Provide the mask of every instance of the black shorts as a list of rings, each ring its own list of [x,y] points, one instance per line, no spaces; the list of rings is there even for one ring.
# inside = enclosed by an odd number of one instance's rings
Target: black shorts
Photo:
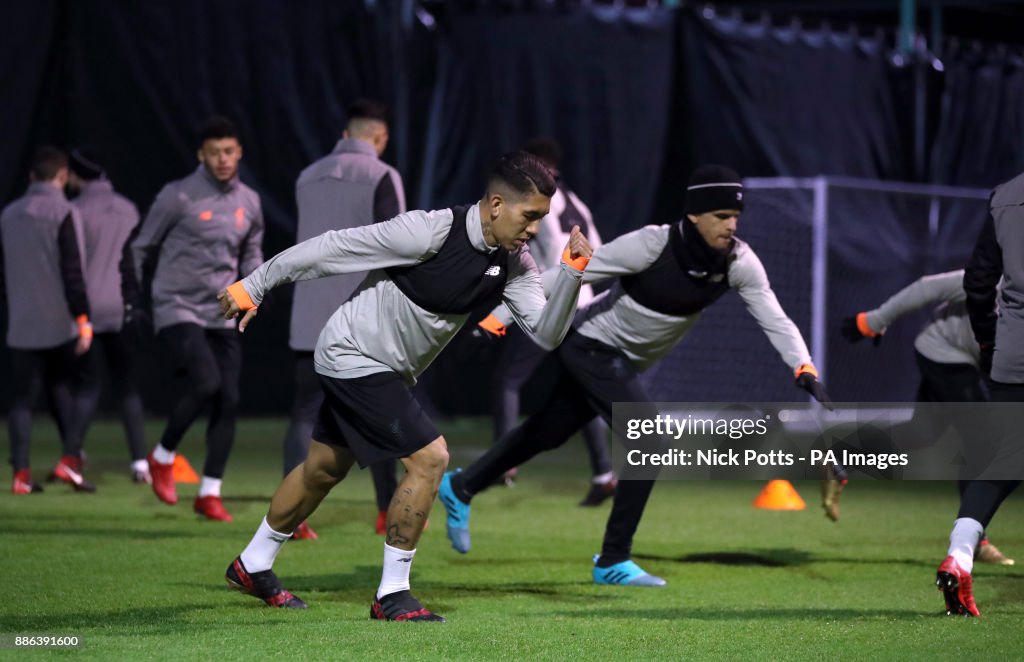
[[[408,457],[438,438],[440,434],[404,381],[395,373],[385,372],[352,379],[340,379],[318,375],[324,394],[324,401],[317,416],[312,435],[313,440],[349,449],[361,468],[385,460]]]

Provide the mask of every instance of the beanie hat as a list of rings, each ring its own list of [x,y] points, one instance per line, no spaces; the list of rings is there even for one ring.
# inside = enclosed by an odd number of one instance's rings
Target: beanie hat
[[[686,199],[686,214],[698,215],[716,210],[727,209],[743,210],[743,191],[742,180],[738,174],[729,167],[718,165],[705,165],[697,168],[691,175],[688,183]]]
[[[71,150],[69,157],[69,166],[71,171],[84,180],[93,180],[105,177],[105,170],[99,162],[99,158],[96,152],[88,147],[82,147]]]

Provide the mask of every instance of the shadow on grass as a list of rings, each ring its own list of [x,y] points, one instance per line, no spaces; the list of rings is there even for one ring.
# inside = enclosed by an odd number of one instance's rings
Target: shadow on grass
[[[912,558],[855,558],[826,555],[817,555],[803,550],[789,549],[762,550],[748,552],[726,551],[716,551],[695,553],[678,556],[672,556],[649,554],[634,554],[633,558],[639,560],[692,564],[706,563],[727,566],[744,566],[778,568],[793,568],[816,564],[865,565],[898,565],[934,569],[938,565],[934,559]],[[986,570],[993,571],[1001,577],[1023,577],[1018,573],[1010,573],[1000,572],[1000,568],[980,566],[980,571],[983,576],[987,574]]]
[[[196,618],[196,612],[218,608],[217,604],[208,603],[171,606],[155,606],[106,611],[95,610],[55,614],[21,615],[5,614],[0,631],[14,632],[77,631],[100,628],[105,636],[138,636],[141,629],[147,634],[180,634],[184,632],[210,631],[224,628],[224,623],[218,619],[213,619],[209,622],[202,622]],[[278,624],[271,620],[259,627]],[[293,610],[279,610],[285,612]]]
[[[205,532],[192,532],[142,529],[127,529],[118,526],[106,527],[73,527],[63,526],[51,529],[36,527],[15,527],[4,527],[4,535],[13,535],[20,534],[36,536],[79,536],[93,538],[108,538],[122,541],[134,539],[139,540],[151,540],[182,539],[202,537],[208,537]]]
[[[809,552],[793,549],[779,549],[777,550],[755,550],[751,552],[736,552],[732,551],[693,553],[675,557],[646,554],[634,554],[633,558],[640,560],[661,561],[689,564],[704,563],[731,566],[786,567],[794,567],[806,565],[818,560]]]
[[[238,495],[224,496],[222,500],[225,503],[261,503],[269,506],[272,498],[272,494],[262,494],[260,495]]]
[[[881,609],[849,609],[793,608],[709,609],[703,605],[690,607],[635,609],[624,608],[567,610],[551,612],[551,616],[574,618],[598,619],[602,618],[632,620],[682,620],[713,621],[796,620],[821,622],[838,621],[848,621],[856,619],[918,621],[924,618],[947,618],[944,612],[923,613],[911,610]]]
[[[318,575],[311,575],[281,576],[282,581],[289,590],[296,593],[303,591],[343,592],[356,589],[361,594],[369,594],[376,588],[380,581],[381,569],[379,565],[369,566],[359,565],[346,572]]]

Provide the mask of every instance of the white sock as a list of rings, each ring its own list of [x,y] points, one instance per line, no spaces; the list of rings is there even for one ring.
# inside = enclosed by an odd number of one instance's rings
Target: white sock
[[[955,521],[953,529],[950,535],[950,544],[948,550],[948,555],[952,556],[963,570],[968,573],[972,572],[975,549],[983,532],[983,527],[979,521],[969,518],[960,518]]]
[[[412,562],[416,550],[406,551],[384,544],[384,556],[382,578],[377,593],[377,599],[399,591],[411,589],[409,580]]]
[[[240,556],[243,565],[248,572],[261,572],[271,569],[278,553],[292,535],[275,531],[269,526],[265,517],[264,517],[255,535]]]
[[[142,459],[138,460],[134,460],[131,465],[131,470],[134,472],[138,472],[149,473],[149,467],[148,463],[146,459]]]
[[[602,485],[606,484],[611,481],[614,477],[614,471],[609,471],[599,475],[594,476],[592,479],[592,483],[598,485]]]
[[[201,481],[199,492],[199,497],[214,496],[219,497],[221,493],[221,489],[222,479],[216,479],[203,475]]]
[[[162,464],[171,464],[175,461],[176,452],[168,450],[158,444],[153,451],[154,460]]]

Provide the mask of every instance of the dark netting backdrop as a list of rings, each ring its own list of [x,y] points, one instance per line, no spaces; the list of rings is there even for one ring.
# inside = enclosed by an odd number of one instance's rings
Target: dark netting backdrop
[[[416,3],[355,0],[252,1],[198,0],[147,2],[39,0],[0,7],[5,32],[0,42],[0,127],[0,202],[6,204],[24,191],[29,155],[38,143],[98,145],[115,185],[145,213],[161,186],[195,168],[194,130],[206,115],[221,111],[237,120],[245,148],[241,177],[261,194],[268,223],[267,255],[291,245],[295,221],[294,182],[302,168],[331,149],[345,123],[344,108],[359,96],[378,97],[393,108],[392,142],[384,158],[401,169],[411,206],[433,208],[470,201],[479,195],[482,170],[493,157],[537,134],[550,134],[565,145],[565,179],[592,208],[605,240],[642,225],[678,219],[688,172],[702,162],[728,163],[746,177],[835,175],[991,188],[1024,169],[1024,57],[1010,48],[950,45],[943,52],[943,72],[929,66],[925,164],[913,156],[912,67],[895,65],[887,37],[770,24],[717,15],[698,6],[677,9],[592,5],[565,11],[530,2],[531,10],[473,3],[432,3],[433,17],[413,11]],[[937,236],[928,239],[928,204],[834,191],[830,201],[827,382],[838,396],[908,397],[917,382],[909,344],[923,315],[894,329],[878,352],[842,346],[833,333],[841,316],[878,301],[927,271],[963,266],[982,217],[982,205],[944,201]],[[786,368],[732,293],[708,312],[688,340],[646,378],[657,397],[685,400],[802,400]],[[759,252],[783,305],[806,334],[810,318],[809,196],[766,190],[753,196],[738,233]],[[282,287],[246,336],[241,406],[249,413],[284,413],[290,401],[290,354],[286,345],[290,294]],[[485,412],[480,381],[490,377],[444,357],[424,383],[442,414]],[[160,413],[169,400],[160,349],[152,343],[144,392],[148,412]],[[0,374],[9,372],[9,353],[0,347]],[[6,407],[9,386],[0,379],[0,407]]]

